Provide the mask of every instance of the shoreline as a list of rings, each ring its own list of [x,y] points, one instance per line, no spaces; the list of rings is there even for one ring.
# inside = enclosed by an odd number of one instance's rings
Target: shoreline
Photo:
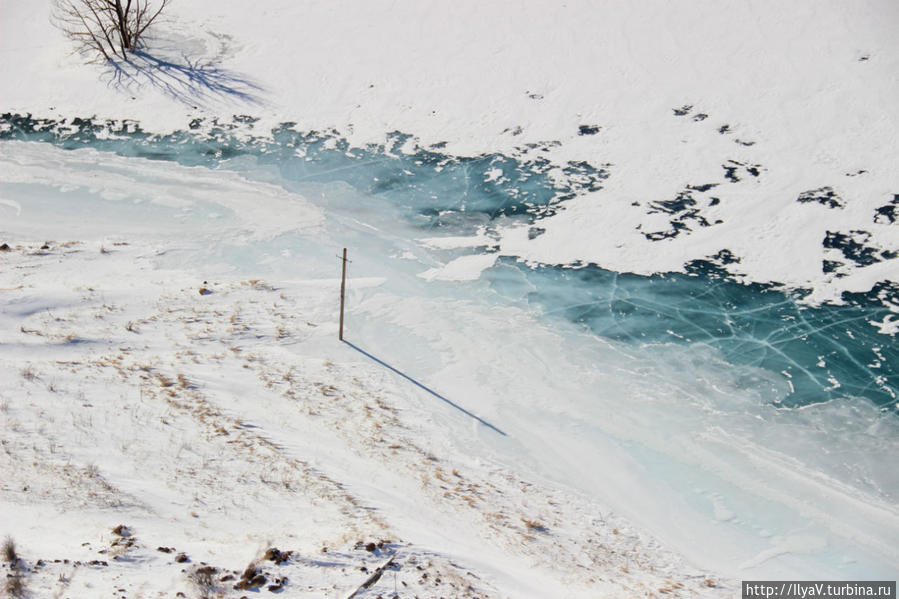
[[[177,553],[185,552],[193,564],[215,565],[225,575],[272,547],[294,554],[284,565],[267,564],[268,578],[315,579],[320,591],[351,588],[358,577],[337,570],[373,564],[397,550],[397,576],[422,597],[452,593],[448,581],[472,586],[471,596],[554,596],[553,588],[621,596],[669,589],[663,596],[717,596],[733,587],[728,581],[697,572],[602,506],[485,457],[444,446],[446,433],[423,394],[330,340],[337,324],[322,319],[331,310],[329,289],[315,281],[290,283],[220,279],[204,287],[186,273],[160,272],[150,266],[152,254],[139,244],[112,245],[95,242],[16,244],[3,255],[4,344],[18,349],[0,360],[5,379],[22,381],[2,394],[5,441],[3,518],[29,567],[28,588],[77,593],[76,589],[126,588],[129,596],[140,589],[191,590]],[[442,584],[423,584],[418,566],[430,560],[427,571]],[[120,523],[133,530],[133,537],[120,537],[111,531]],[[386,540],[388,548],[368,553],[363,545]],[[15,491],[16,480],[30,490]],[[154,549],[173,546],[171,554]]]

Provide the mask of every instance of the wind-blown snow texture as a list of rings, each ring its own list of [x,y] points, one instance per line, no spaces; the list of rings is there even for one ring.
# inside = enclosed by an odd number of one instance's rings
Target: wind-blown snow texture
[[[239,2],[177,3],[140,57],[118,67],[81,65],[64,55],[66,43],[31,3],[3,0],[0,75],[0,233],[12,246],[5,259],[2,368],[21,385],[3,391],[11,464],[46,464],[47,472],[10,466],[5,474],[28,489],[69,464],[70,483],[101,504],[77,508],[93,515],[71,535],[42,524],[9,526],[37,551],[98,535],[107,546],[111,514],[139,521],[138,536],[166,534],[233,569],[245,567],[234,539],[293,544],[318,591],[351,587],[332,569],[354,563],[354,542],[381,534],[404,556],[398,573],[424,562],[473,594],[528,595],[728,592],[726,577],[892,577],[899,558],[899,482],[889,459],[897,450],[899,183],[891,159],[899,154],[897,8],[892,3],[620,4],[269,3],[251,10]],[[256,466],[246,454],[217,466],[213,437],[189,452],[202,457],[181,486],[163,497],[154,491],[186,455],[128,449],[127,437],[150,449],[167,433],[172,409],[187,418],[177,430],[237,435],[244,448],[272,453],[285,489],[269,497],[267,476],[241,490],[213,489],[209,478]],[[130,423],[103,402],[104,426],[126,431],[110,446],[83,414],[39,407],[60,394],[83,398],[85,379],[103,381],[131,411]],[[330,344],[335,255],[341,246],[351,247],[350,340],[365,353]],[[48,489],[30,493],[5,487],[4,515],[39,495],[34,522],[67,503]],[[173,562],[151,552],[148,546],[109,546],[176,585]],[[273,516],[251,533],[253,513],[272,505],[321,505],[322,515],[285,521]],[[191,495],[201,524],[215,513],[231,521],[216,538],[175,512]],[[368,355],[401,370],[448,402],[389,377]],[[329,563],[306,557],[323,542],[343,552]],[[352,390],[321,368],[321,361],[355,377]],[[60,572],[36,569],[32,578],[49,589]],[[415,448],[394,475],[394,458],[403,446]],[[160,430],[138,426],[164,408]],[[150,465],[163,464],[160,476],[133,480]],[[446,594],[418,579],[415,594]],[[451,403],[497,427],[478,427]],[[244,396],[269,395],[263,413]],[[296,475],[314,490],[298,497]],[[49,444],[26,447],[35,430]],[[693,566],[716,572],[707,584]],[[369,519],[369,502],[384,513]],[[341,442],[322,441],[338,429]]]

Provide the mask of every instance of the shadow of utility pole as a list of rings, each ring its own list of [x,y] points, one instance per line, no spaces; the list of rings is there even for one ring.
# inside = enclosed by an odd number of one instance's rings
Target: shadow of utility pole
[[[505,432],[438,393],[385,362],[343,338],[342,342],[348,345],[355,350],[404,378],[425,391],[434,396],[487,427],[503,436],[507,436]]]

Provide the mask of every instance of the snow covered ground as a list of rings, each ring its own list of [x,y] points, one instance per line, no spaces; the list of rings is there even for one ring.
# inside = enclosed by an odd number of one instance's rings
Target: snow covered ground
[[[492,459],[492,452],[465,432],[472,427],[442,404],[335,340],[334,280],[268,281],[219,276],[204,282],[188,272],[158,267],[159,256],[178,242],[150,244],[137,235],[102,241],[15,242],[2,255],[3,322],[2,326],[3,524],[28,565],[27,586],[37,596],[169,596],[179,591],[196,596],[189,577],[196,567],[217,567],[218,588],[229,597],[248,564],[256,563],[267,578],[263,590],[286,576],[288,597],[345,597],[368,578],[367,572],[396,551],[395,566],[362,596],[458,597],[583,595],[713,595],[725,582],[685,564],[598,503]],[[283,565],[263,559],[271,546],[294,553]],[[124,537],[113,531],[121,524],[131,533]]]
[[[899,438],[894,410],[862,396],[781,411],[790,376],[728,361],[706,344],[627,346],[558,322],[521,303],[532,283],[496,284],[512,259],[543,265],[594,264],[620,273],[677,273],[692,260],[714,257],[734,279],[809,290],[805,303],[834,302],[897,280],[899,101],[899,8],[892,2],[489,3],[226,1],[174,2],[144,56],[119,69],[82,63],[49,20],[49,4],[0,0],[0,105],[7,137],[23,114],[46,120],[47,142],[0,140],[0,299],[1,533],[15,539],[33,596],[198,596],[197,567],[213,566],[217,592],[234,597],[248,563],[262,568],[266,588],[293,596],[347,597],[395,553],[381,578],[357,597],[734,596],[741,578],[894,577],[899,559],[899,485],[892,464]],[[489,156],[482,183],[523,189],[541,174],[566,194],[535,220],[512,213],[479,225],[466,182],[459,211],[439,211],[431,231],[409,223],[400,207],[376,201],[345,180],[235,150],[234,139],[270,139],[283,123],[339,154],[340,145],[360,166],[334,166],[382,186],[376,163],[402,154],[412,166],[425,149],[450,157]],[[892,362],[899,305],[884,294],[879,320],[867,324],[884,338],[863,361],[886,397],[897,388]],[[337,251],[352,247],[348,346],[336,341]],[[207,163],[171,148],[178,144],[127,137],[138,128],[209,148]],[[308,143],[289,140],[270,147],[302,161]],[[93,116],[88,136],[52,137]]]
[[[676,6],[657,0],[626,6],[617,2],[455,2],[450,4],[377,2],[297,2],[272,0],[250,10],[239,1],[174,3],[168,23],[158,31],[152,47],[157,54],[190,69],[161,71],[150,65],[130,78],[112,69],[84,67],[49,23],[49,4],[4,0],[0,104],[7,110],[40,116],[130,118],[151,132],[182,129],[196,116],[246,114],[260,119],[257,130],[291,121],[301,131],[334,129],[356,146],[381,141],[393,130],[411,134],[423,148],[440,142],[447,153],[464,156],[492,152],[546,157],[561,165],[573,160],[614,167],[602,190],[586,194],[545,225],[546,234],[529,242],[515,230],[504,231],[502,252],[550,264],[589,261],[617,271],[648,273],[681,269],[687,260],[711,256],[726,247],[741,261],[730,269],[751,279],[815,288],[818,300],[838,298],[841,290],[867,288],[883,274],[852,268],[848,278],[821,271],[829,252],[820,244],[827,231],[866,231],[868,246],[880,252],[899,252],[896,227],[874,215],[899,193],[894,157],[899,154],[895,100],[899,95],[899,50],[894,31],[899,9],[891,0],[850,2],[725,2],[698,0]],[[819,201],[796,202],[802,194],[830,188],[837,202]],[[698,214],[664,207],[689,192]],[[680,232],[662,243],[652,243],[645,235]]]

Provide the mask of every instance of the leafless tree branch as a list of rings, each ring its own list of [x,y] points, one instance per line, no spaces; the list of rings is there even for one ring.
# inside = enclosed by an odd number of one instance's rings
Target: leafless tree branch
[[[119,58],[128,61],[129,56],[140,49],[143,33],[157,20],[171,0],[55,0],[53,19],[55,23],[69,39],[76,43],[78,52],[95,59],[110,61]]]

